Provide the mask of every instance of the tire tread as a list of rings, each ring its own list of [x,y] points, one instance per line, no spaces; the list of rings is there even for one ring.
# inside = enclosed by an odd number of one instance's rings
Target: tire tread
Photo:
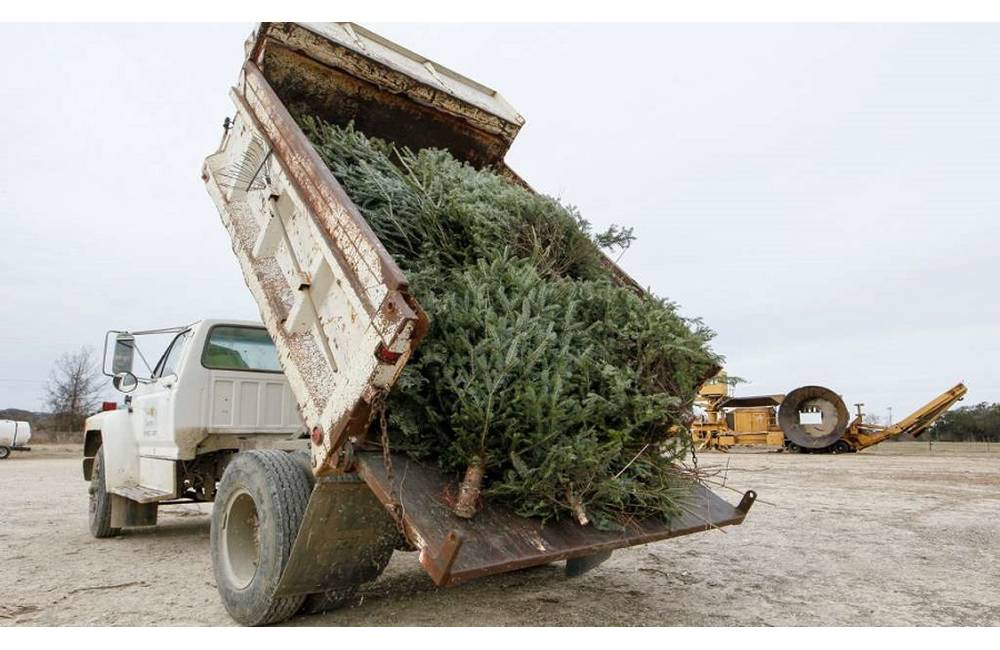
[[[219,584],[220,595],[230,612],[241,623],[249,625],[268,625],[291,618],[301,607],[306,596],[273,597],[273,592],[288,561],[295,539],[304,516],[312,488],[311,473],[305,471],[300,461],[295,459],[291,453],[278,450],[251,450],[239,454],[234,458],[223,477],[223,485],[237,473],[260,474],[267,493],[268,504],[257,504],[258,509],[266,507],[273,516],[275,525],[276,547],[281,554],[278,564],[280,571],[273,583],[265,586],[270,593],[259,592],[254,598],[263,600],[262,605],[267,605],[252,613],[248,618],[237,618],[227,602],[227,595]],[[220,485],[220,494],[229,490],[228,486]],[[213,535],[213,561],[217,542]],[[216,516],[213,512],[213,528],[217,525]],[[219,502],[216,507],[220,509],[225,506]]]
[[[97,511],[96,515],[90,512],[90,502],[88,502],[88,522],[92,536],[99,539],[114,537],[121,533],[121,528],[111,527],[111,494],[107,492],[105,480],[105,470],[103,446],[99,446],[96,452],[94,465],[89,489],[91,490],[90,499],[97,499]]]

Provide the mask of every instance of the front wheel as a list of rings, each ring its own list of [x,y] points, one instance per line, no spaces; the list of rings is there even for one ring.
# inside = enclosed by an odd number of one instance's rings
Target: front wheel
[[[211,554],[217,588],[228,612],[238,622],[245,625],[264,625],[282,621],[292,616],[303,604],[304,596],[275,597],[275,592],[288,559],[305,512],[311,489],[309,473],[292,454],[275,450],[253,450],[237,454],[226,468],[216,495],[211,524]]]
[[[99,447],[95,455],[89,488],[89,526],[92,536],[96,538],[104,538],[113,537],[120,534],[120,528],[111,527],[112,498],[106,487],[103,454],[103,447]]]
[[[0,461],[9,457],[11,452],[10,448],[4,446],[0,446]]]

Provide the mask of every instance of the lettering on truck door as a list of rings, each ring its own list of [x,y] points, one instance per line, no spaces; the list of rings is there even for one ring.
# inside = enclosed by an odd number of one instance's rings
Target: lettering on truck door
[[[177,335],[164,353],[154,370],[151,383],[140,386],[133,401],[134,412],[139,421],[137,429],[140,433],[138,442],[141,454],[158,455],[157,447],[174,446],[173,425],[173,406],[175,387],[178,380],[180,364],[190,337],[190,329]]]

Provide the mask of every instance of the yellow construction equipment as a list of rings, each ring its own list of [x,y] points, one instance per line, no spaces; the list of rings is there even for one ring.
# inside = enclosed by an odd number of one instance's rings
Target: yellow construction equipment
[[[863,404],[855,404],[857,414],[851,420],[843,399],[833,391],[821,386],[803,386],[788,393],[737,397],[731,395],[731,383],[723,371],[702,386],[695,404],[706,411],[691,424],[692,436],[698,448],[724,450],[737,446],[758,446],[804,453],[844,453],[855,452],[904,434],[919,436],[939,417],[967,393],[964,383],[958,383],[895,424],[884,426],[864,423]]]

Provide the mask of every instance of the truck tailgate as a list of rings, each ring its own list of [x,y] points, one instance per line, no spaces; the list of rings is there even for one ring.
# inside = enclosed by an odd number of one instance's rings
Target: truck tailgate
[[[601,531],[592,526],[581,526],[568,518],[550,522],[520,517],[503,508],[486,503],[471,521],[455,517],[446,501],[451,485],[433,469],[394,454],[388,464],[380,453],[363,452],[356,459],[359,473],[383,503],[395,504],[395,514],[410,540],[419,548],[421,564],[438,586],[453,584],[474,578],[563,560],[589,556],[621,548],[741,523],[755,500],[756,494],[748,491],[737,506],[731,505],[701,485],[692,485],[690,496],[684,504],[684,513],[668,524],[660,521],[633,521],[619,531]]]

